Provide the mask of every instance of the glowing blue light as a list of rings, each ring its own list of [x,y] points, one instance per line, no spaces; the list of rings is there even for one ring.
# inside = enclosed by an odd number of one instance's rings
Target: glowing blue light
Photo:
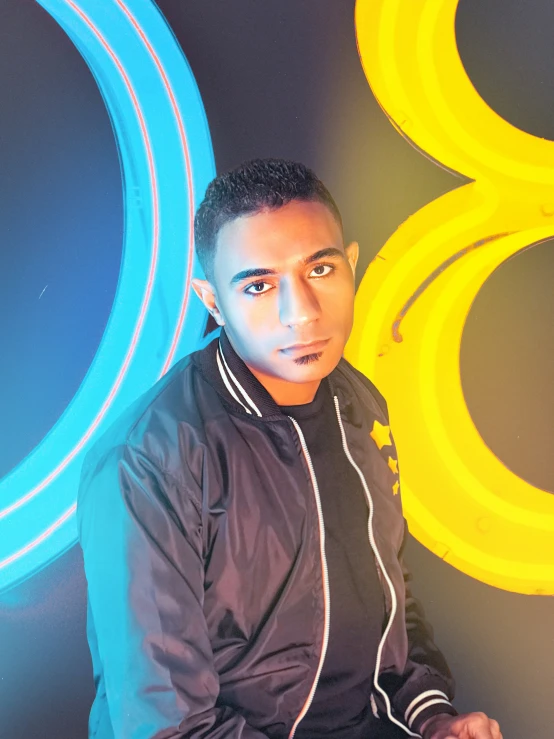
[[[82,459],[88,447],[124,409],[159,378],[177,359],[210,341],[211,335],[203,340],[207,312],[191,290],[190,277],[204,277],[194,255],[192,236],[193,213],[215,171],[211,142],[205,112],[192,72],[177,42],[155,4],[149,0],[38,0],[65,30],[87,62],[98,83],[112,120],[119,151],[124,186],[125,226],[122,266],[112,311],[98,351],[76,395],[53,428],[33,451],[0,482],[0,590],[13,586],[47,564],[76,541],[75,506]]]

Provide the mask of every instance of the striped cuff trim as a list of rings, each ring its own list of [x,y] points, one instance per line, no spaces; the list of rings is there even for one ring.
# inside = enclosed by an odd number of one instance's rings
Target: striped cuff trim
[[[446,704],[451,707],[451,702],[447,699],[438,698],[436,699],[432,699],[428,701],[415,710],[412,715],[408,722],[408,725],[411,730],[414,722],[418,715],[426,709],[434,705],[439,704]]]
[[[447,695],[442,691],[435,689],[424,692],[417,696],[408,706],[404,715],[405,721],[411,728],[411,724],[415,718],[423,709],[421,707],[414,715],[412,712],[419,704],[427,698],[436,697],[443,699],[439,702],[445,702],[451,705]],[[428,703],[423,707],[428,707],[428,705],[433,705]]]

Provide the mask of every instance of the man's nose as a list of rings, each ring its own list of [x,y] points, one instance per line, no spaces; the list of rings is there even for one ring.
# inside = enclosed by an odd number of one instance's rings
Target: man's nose
[[[280,321],[283,325],[290,326],[300,326],[310,323],[318,317],[320,312],[320,307],[316,296],[304,279],[293,277],[295,278],[282,279],[279,286],[279,313]]]

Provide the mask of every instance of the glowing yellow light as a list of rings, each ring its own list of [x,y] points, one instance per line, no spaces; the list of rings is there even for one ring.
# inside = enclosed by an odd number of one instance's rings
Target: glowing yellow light
[[[473,300],[489,275],[513,254],[554,235],[554,143],[527,134],[510,125],[487,106],[468,79],[456,49],[455,28],[456,0],[357,0],[356,27],[361,62],[374,95],[397,130],[436,161],[475,180],[425,206],[398,228],[369,267],[357,292],[354,327],[344,355],[375,382],[387,398],[402,468],[401,481],[404,507],[413,535],[432,551],[462,571],[489,584],[522,593],[554,594],[554,496],[525,482],[509,470],[485,444],[471,418],[462,392],[459,359],[462,331]],[[371,432],[380,449],[383,437]]]

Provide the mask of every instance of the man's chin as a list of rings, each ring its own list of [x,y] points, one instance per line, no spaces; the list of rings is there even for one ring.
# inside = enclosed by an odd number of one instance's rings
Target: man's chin
[[[297,383],[302,383],[318,381],[326,377],[336,366],[340,360],[340,356],[335,362],[331,361],[322,354],[318,354],[312,357],[312,355],[303,363],[287,358],[286,367],[281,366],[280,377],[284,380]]]

